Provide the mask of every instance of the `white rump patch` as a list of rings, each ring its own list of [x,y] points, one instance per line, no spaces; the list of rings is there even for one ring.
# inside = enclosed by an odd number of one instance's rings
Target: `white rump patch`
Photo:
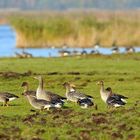
[[[44,109],[49,108],[52,106],[50,105],[46,105],[45,104]]]
[[[119,107],[123,105],[115,104],[112,106]]]
[[[9,98],[9,101],[15,100],[17,97],[11,97],[13,98]]]
[[[76,90],[72,88],[71,87],[70,92],[74,92]]]
[[[60,103],[56,103],[58,104],[54,105],[54,107],[59,108],[63,107],[62,106],[62,104]]]
[[[86,104],[83,105],[85,106],[81,106],[81,108],[85,109],[89,106]]]
[[[121,98],[121,102],[122,101],[126,103],[128,102],[126,100]]]

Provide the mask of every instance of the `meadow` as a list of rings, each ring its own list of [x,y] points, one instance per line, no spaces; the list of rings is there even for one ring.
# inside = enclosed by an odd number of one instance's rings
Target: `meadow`
[[[65,44],[71,47],[92,47],[97,43],[105,47],[112,46],[115,42],[115,45],[121,46],[136,46],[140,45],[139,37],[140,35],[140,22],[139,18],[140,16],[139,11],[133,13],[132,11],[128,12],[118,11],[113,12],[101,11],[102,12],[96,11],[78,12],[73,12],[48,12],[40,13],[14,14],[8,17],[9,22],[15,30],[17,34],[17,47],[52,47],[50,46],[60,47]]]
[[[112,140],[110,139],[136,140],[140,139],[140,126],[139,128],[140,120],[140,85],[139,87],[140,79],[139,73],[140,67],[139,63],[140,61],[140,53],[132,54],[121,55],[121,54],[109,56],[97,55],[92,55],[71,57],[53,58],[32,58],[28,59],[8,58],[0,58],[0,91],[7,91],[18,95],[20,98],[10,103],[9,107],[0,106],[0,139],[3,140],[15,139],[22,140],[39,140],[43,139],[52,140]],[[65,96],[65,90],[62,84],[69,81],[77,85],[78,90],[94,97],[94,101],[98,106],[98,110],[96,110],[92,107],[84,110],[74,103],[68,102],[66,103],[64,108],[60,109],[40,112],[31,107],[26,98],[22,94],[23,90],[21,87],[21,83],[26,80],[30,85],[30,89],[36,90],[38,83],[32,76],[41,75],[45,78],[45,87],[46,89],[57,93],[61,95]],[[100,80],[104,80],[106,87],[110,86],[117,93],[128,96],[128,103],[123,107],[115,109],[108,109],[105,103],[101,100],[99,92],[100,87],[95,83]]]

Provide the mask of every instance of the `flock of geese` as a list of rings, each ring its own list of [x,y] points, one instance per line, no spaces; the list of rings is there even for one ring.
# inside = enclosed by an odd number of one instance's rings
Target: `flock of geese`
[[[80,106],[82,108],[87,108],[91,106],[94,106],[96,110],[97,108],[97,106],[93,100],[93,97],[80,92],[77,90],[75,85],[66,81],[63,85],[65,87],[66,91],[65,96],[67,97],[63,97],[50,91],[46,91],[44,88],[44,82],[42,76],[38,76],[33,78],[37,79],[39,82],[39,84],[37,90],[31,90],[29,89],[29,85],[27,82],[23,82],[21,86],[22,87],[24,88],[24,93],[23,91],[22,95],[26,96],[31,106],[35,108],[36,109],[42,110],[46,109],[48,110],[51,108],[59,108],[63,107],[67,99],[68,102],[69,101],[74,102]],[[111,88],[109,87],[105,89],[104,86],[104,82],[102,81],[100,81],[96,84],[100,85],[100,91],[101,99],[106,103],[108,107],[119,107],[125,105],[126,103],[125,99],[129,99],[128,98],[122,95],[113,93]],[[19,98],[19,97],[13,94],[6,92],[1,92],[0,95],[0,102],[3,102],[3,106],[8,106],[8,102],[16,99]]]

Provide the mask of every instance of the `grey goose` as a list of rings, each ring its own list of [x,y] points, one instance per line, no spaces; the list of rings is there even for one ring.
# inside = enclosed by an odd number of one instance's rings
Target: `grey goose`
[[[76,104],[79,99],[83,99],[87,98],[91,100],[93,99],[93,97],[89,95],[87,95],[78,91],[75,89],[75,85],[68,83],[70,82],[66,82],[62,85],[66,88],[66,93],[65,94],[67,98],[67,100],[74,102],[76,102]]]
[[[18,96],[8,92],[0,92],[0,102],[3,102],[3,106],[8,106],[8,102],[11,101],[16,100],[14,99],[20,98]]]
[[[104,82],[102,80],[97,83],[97,84],[101,86],[100,88],[100,92],[101,98],[108,106],[111,106],[118,107],[126,104],[126,102],[127,101],[123,100],[128,98],[122,95],[113,93],[111,88],[109,87],[105,89],[104,86]]]
[[[58,107],[62,107],[64,103],[64,100],[66,100],[66,98],[54,93],[50,91],[46,91],[44,88],[44,82],[42,76],[33,77],[39,81],[39,84],[37,89],[36,94],[37,99],[43,99],[47,101],[53,102],[57,104],[58,102]]]

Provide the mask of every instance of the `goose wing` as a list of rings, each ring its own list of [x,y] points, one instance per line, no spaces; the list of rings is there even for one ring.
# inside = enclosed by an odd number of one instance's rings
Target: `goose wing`
[[[43,107],[45,108],[48,107],[52,107],[61,108],[63,106],[63,102],[59,100],[52,100],[51,102],[44,100],[41,99],[37,100],[37,103]]]
[[[43,108],[47,107],[51,107],[52,105],[50,102],[42,99],[36,99],[36,106],[41,106]]]
[[[48,95],[50,99],[53,100],[59,100],[57,99],[61,100],[65,100],[66,98],[52,92],[48,91],[46,91],[47,97]]]
[[[118,96],[118,98],[127,99],[129,98],[125,96],[119,94],[113,93],[114,96]]]
[[[126,103],[122,101],[120,97],[119,96],[115,96],[113,95],[109,97],[106,102],[107,102],[108,105],[115,106],[115,107],[125,105]]]
[[[87,95],[83,93],[76,91],[74,91],[72,92],[74,97],[80,99],[86,99],[84,98],[88,99],[86,98],[91,99],[93,98],[93,97],[89,95]]]
[[[36,97],[36,91],[30,90],[28,91],[29,95],[31,95],[35,97]]]
[[[78,101],[79,105],[83,106],[87,105],[88,106],[92,106],[93,104],[93,103],[89,98],[85,98],[83,99],[79,99]]]
[[[11,99],[11,98],[15,99],[16,98],[20,98],[16,95],[12,94],[8,92],[4,92],[0,93],[0,95],[7,99]]]

